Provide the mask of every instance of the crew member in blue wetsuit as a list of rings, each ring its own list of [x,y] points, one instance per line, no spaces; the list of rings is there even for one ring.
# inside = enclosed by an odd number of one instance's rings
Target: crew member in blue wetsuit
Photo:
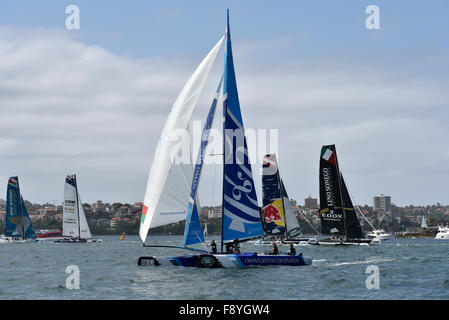
[[[278,248],[276,244],[276,243],[273,242],[272,247],[272,251],[268,253],[271,255],[277,255],[278,253]]]
[[[211,246],[211,253],[216,254],[217,252],[217,246],[214,239],[213,241],[212,239]]]
[[[296,255],[296,250],[293,245],[294,244],[290,244],[290,248],[289,252],[286,253],[289,255]]]
[[[242,253],[240,252],[238,240],[234,240],[233,245],[233,253],[238,254]]]

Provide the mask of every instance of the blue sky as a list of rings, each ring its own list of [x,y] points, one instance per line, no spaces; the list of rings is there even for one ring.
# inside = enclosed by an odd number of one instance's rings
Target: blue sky
[[[6,124],[0,130],[1,181],[12,175],[19,175],[26,198],[35,202],[60,201],[64,176],[75,171],[85,186],[81,194],[87,202],[98,200],[130,202],[143,200],[148,172],[155,146],[169,109],[191,72],[224,32],[226,7],[231,10],[231,29],[238,84],[245,126],[255,128],[278,128],[280,137],[279,162],[290,194],[301,203],[307,195],[318,196],[317,156],[322,144],[336,143],[348,185],[359,204],[372,204],[372,196],[381,193],[389,194],[397,205],[449,203],[446,188],[449,158],[446,140],[449,135],[448,123],[449,21],[449,1],[114,1],[0,1],[0,113]],[[218,81],[222,61],[220,55],[194,117],[203,119]],[[365,26],[365,7],[376,4],[380,10],[380,30],[368,30]],[[70,3],[80,7],[80,30],[67,30],[65,9]],[[209,187],[213,180],[206,174],[204,185]],[[209,188],[203,187],[207,199],[220,199],[207,194]],[[6,193],[6,183],[0,186],[0,196]],[[71,145],[68,154],[63,151],[67,142]]]
[[[232,28],[236,30],[240,41],[270,39],[281,36],[291,38],[289,50],[283,53],[290,56],[305,55],[322,56],[330,53],[356,56],[363,54],[372,57],[412,50],[411,55],[426,53],[429,46],[437,53],[448,50],[448,41],[444,41],[444,36],[449,28],[447,16],[449,5],[446,1],[282,1],[104,1],[0,1],[0,22],[4,25],[32,28],[64,28],[66,5],[75,4],[79,6],[81,14],[81,29],[72,33],[85,43],[99,45],[115,53],[140,57],[178,54],[201,54],[207,49],[220,32],[224,31],[225,13],[226,7],[230,7]],[[363,26],[366,18],[365,8],[372,4],[379,6],[381,13],[381,30],[374,32],[368,30]]]

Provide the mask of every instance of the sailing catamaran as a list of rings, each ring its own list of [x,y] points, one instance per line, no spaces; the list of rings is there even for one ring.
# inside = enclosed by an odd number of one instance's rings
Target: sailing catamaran
[[[264,234],[260,218],[256,192],[248,154],[247,145],[239,102],[232,53],[228,10],[227,17],[227,33],[219,41],[204,59],[187,82],[174,104],[167,120],[157,147],[149,176],[141,219],[140,236],[145,247],[157,247],[157,245],[146,245],[145,241],[150,228],[186,220],[183,246],[178,248],[200,251],[202,253],[182,256],[154,257],[155,256],[140,257],[137,265],[200,267],[235,267],[277,265],[291,265],[295,266],[311,264],[313,259],[299,255],[267,255],[254,253],[238,254],[225,254],[223,250],[224,245],[259,237]],[[204,246],[204,238],[198,214],[197,192],[202,170],[205,153],[209,138],[209,134],[222,86],[223,86],[223,173],[221,253],[210,253],[206,250],[199,250],[188,246],[202,243]],[[170,136],[178,129],[187,129],[192,113],[224,38],[226,38],[225,74],[219,84],[203,130],[202,139],[197,161],[194,168],[189,164],[176,164],[174,158],[182,147]]]
[[[307,242],[310,238],[300,237],[302,232],[295,214],[291,206],[285,186],[280,176],[277,160],[274,153],[265,155],[262,167],[262,180],[263,202],[263,207],[261,211],[261,219],[265,234],[269,239],[259,240],[254,244],[271,244],[272,242],[283,243],[293,243],[295,244]]]
[[[36,235],[34,230],[26,207],[20,192],[19,181],[18,176],[10,177],[8,181],[6,207],[6,222],[5,235],[0,238],[0,243],[10,243],[33,242],[37,242]]]
[[[349,193],[339,167],[335,145],[325,145],[321,150],[319,179],[320,183],[320,207],[321,231],[322,235],[330,235],[332,237],[316,242],[321,245],[367,245],[372,242],[372,239],[365,238]]]
[[[76,175],[68,175],[65,180],[64,192],[63,215],[63,238],[55,240],[56,243],[75,243],[98,242],[102,242],[102,239],[93,239],[91,235],[80,197],[78,190]]]

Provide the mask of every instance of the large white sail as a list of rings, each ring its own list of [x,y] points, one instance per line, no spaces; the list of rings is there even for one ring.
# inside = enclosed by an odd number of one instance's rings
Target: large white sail
[[[63,217],[63,235],[76,238],[82,238],[87,239],[91,238],[91,234],[88,226],[86,217],[83,208],[81,200],[77,191],[77,183],[75,175],[71,175],[66,177],[64,189]]]
[[[224,39],[222,37],[197,68],[187,82],[173,105],[159,140],[149,174],[142,213],[139,235],[143,243],[150,228],[180,221],[186,219],[186,212],[193,173],[193,164],[175,164],[174,159],[181,148],[179,141],[173,138],[179,137],[179,130],[187,130],[190,119],[206,80]]]
[[[65,181],[64,190],[63,215],[63,235],[71,237],[79,237],[78,213],[77,206],[77,199],[76,184],[74,176],[67,176]]]

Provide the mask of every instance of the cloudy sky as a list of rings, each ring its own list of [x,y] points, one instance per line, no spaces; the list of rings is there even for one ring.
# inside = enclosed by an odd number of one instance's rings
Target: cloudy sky
[[[321,145],[336,144],[341,168],[356,203],[372,205],[372,196],[382,193],[390,195],[396,205],[449,204],[449,194],[446,187],[449,180],[449,39],[447,35],[449,5],[447,1],[263,1],[135,1],[129,2],[89,1],[0,1],[0,183],[0,197],[5,199],[8,176],[19,175],[23,197],[37,203],[62,201],[64,177],[76,172],[83,201],[132,202],[143,200],[148,174],[156,144],[171,106],[185,82],[201,60],[225,32],[225,8],[230,7],[234,56],[242,112],[246,128],[279,130],[278,158],[281,172],[290,196],[302,202],[309,194],[318,198],[318,167]],[[223,56],[220,52],[194,115],[195,120],[204,120],[223,68]],[[200,190],[202,204],[219,203],[220,169],[210,165],[205,171]],[[380,30],[367,30],[365,8],[373,3],[380,8]],[[68,30],[65,25],[67,5],[76,4],[80,10],[80,30]],[[257,177],[260,168],[257,164],[254,169]]]

